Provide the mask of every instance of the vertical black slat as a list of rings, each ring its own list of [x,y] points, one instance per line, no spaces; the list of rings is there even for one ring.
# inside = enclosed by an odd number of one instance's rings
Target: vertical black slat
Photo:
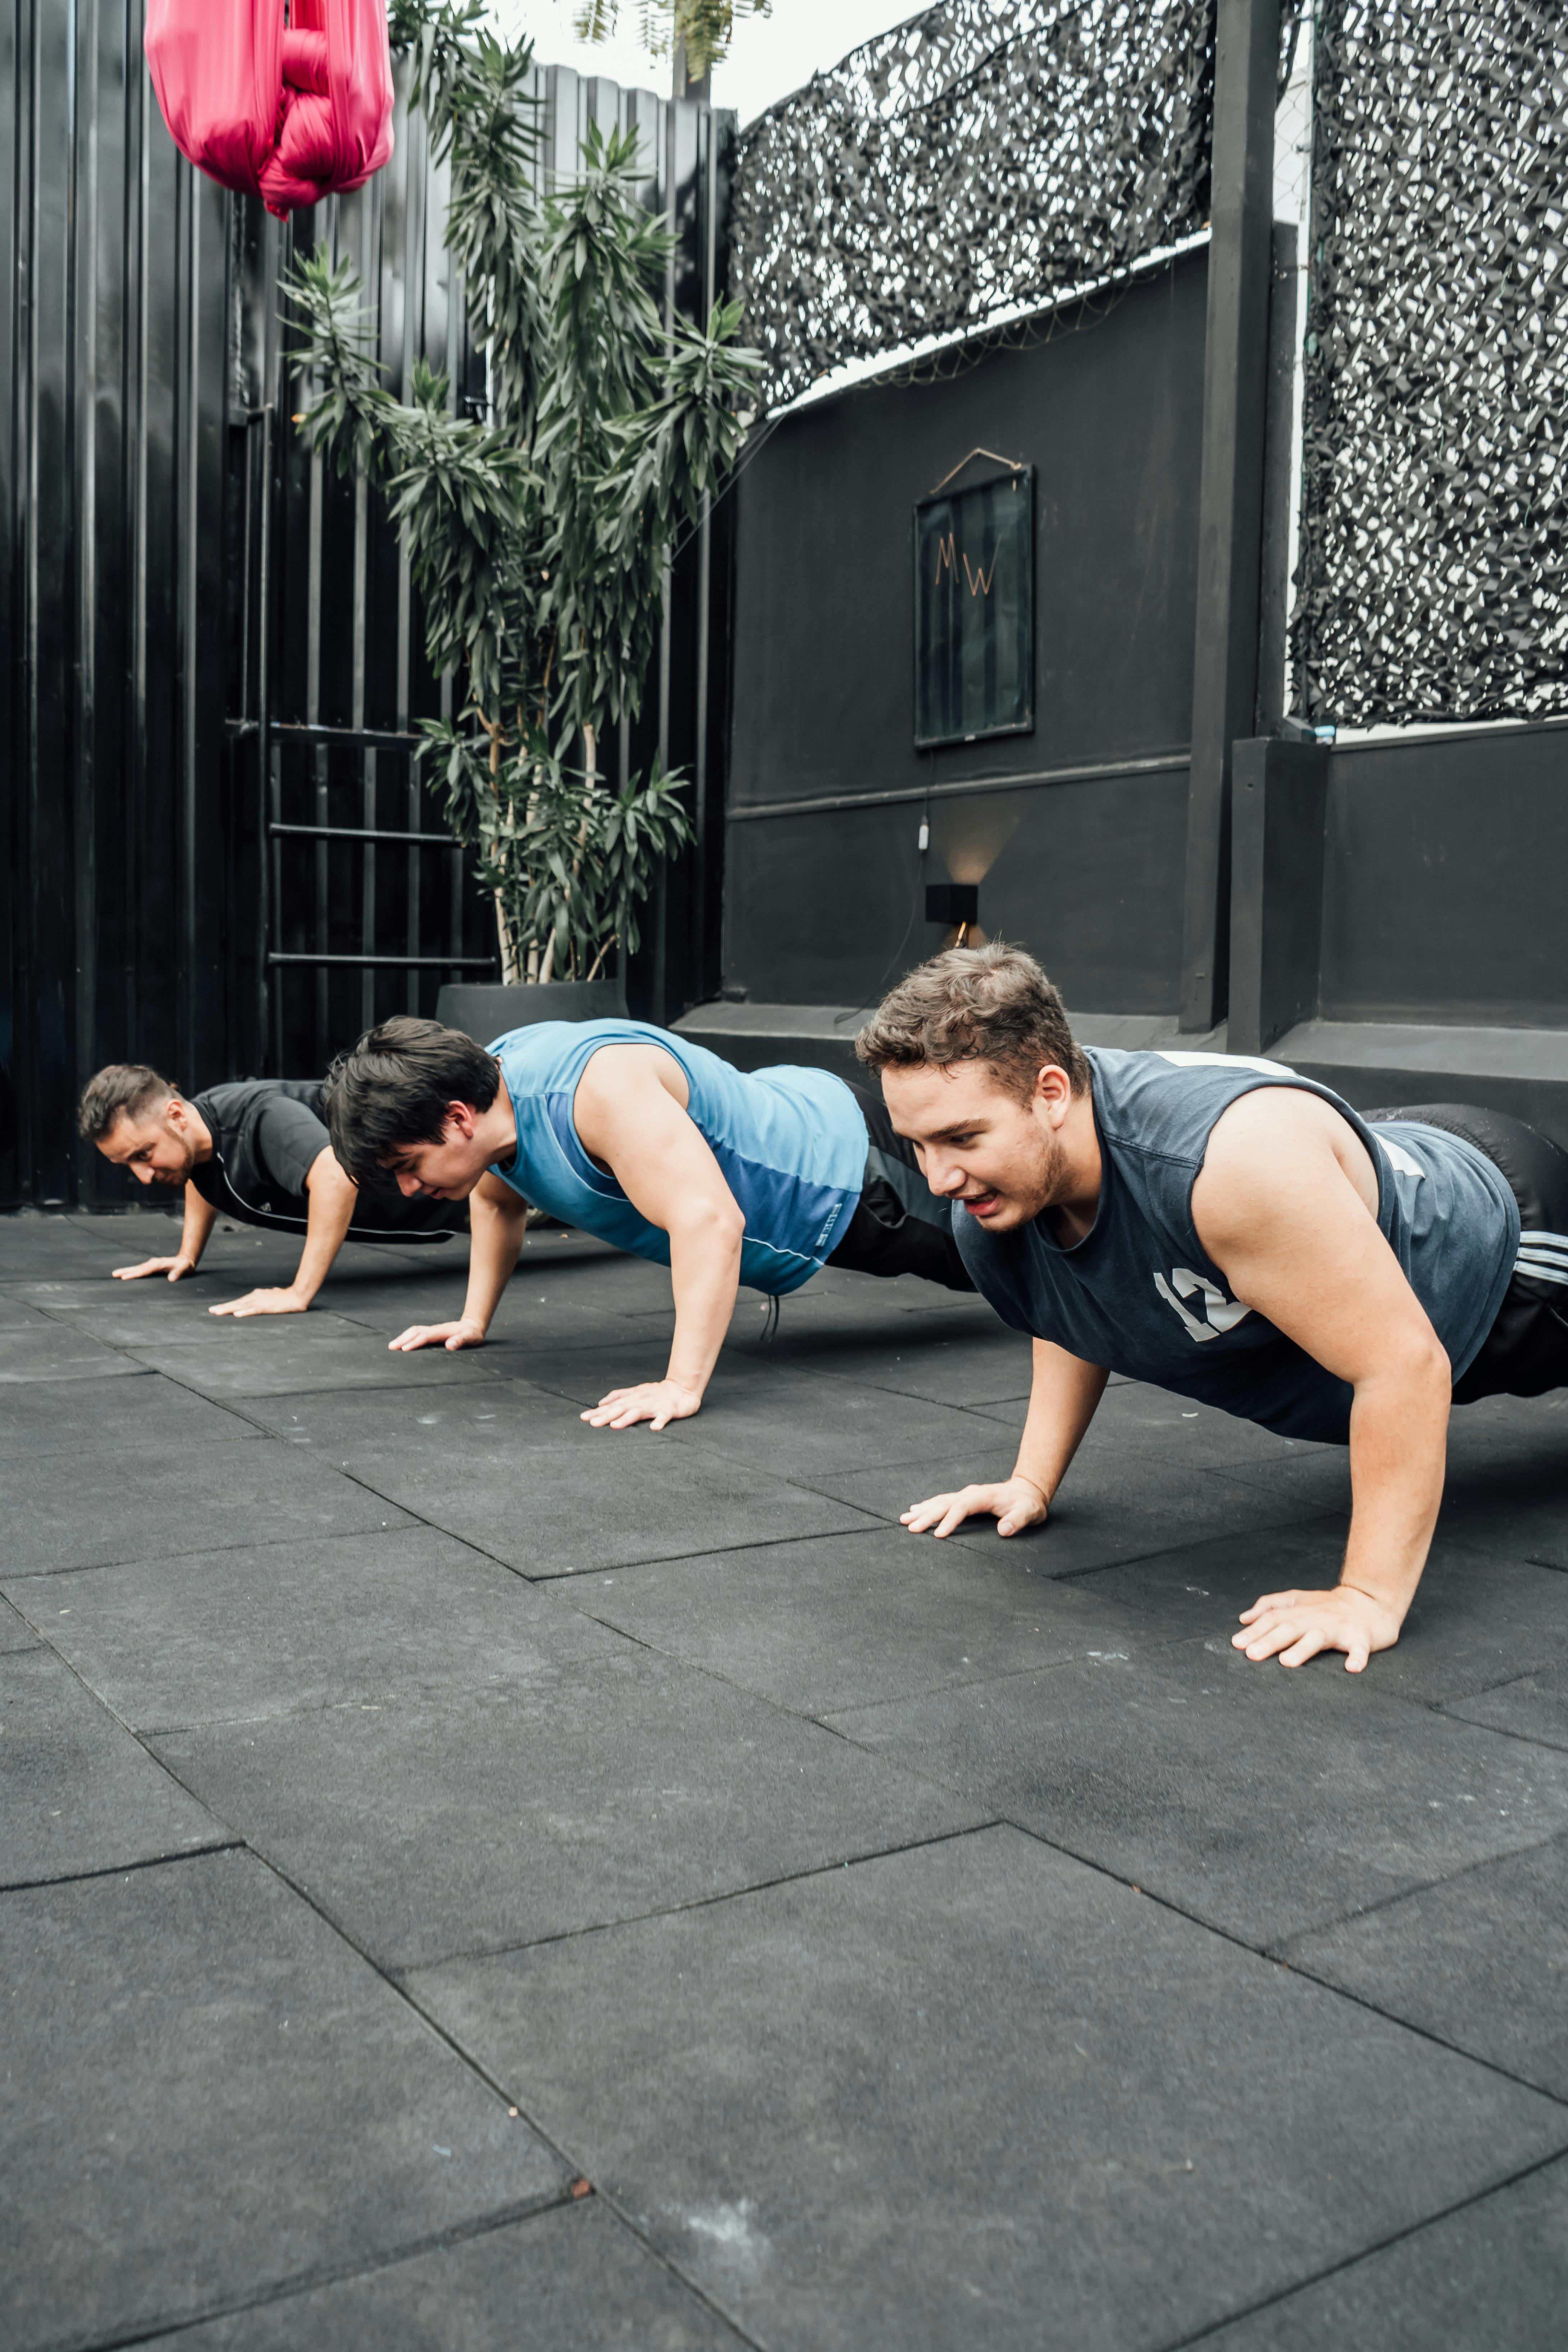
[[[26,614],[21,646],[27,667],[26,745],[23,788],[26,797],[29,903],[23,958],[31,982],[26,1017],[37,1061],[29,1141],[31,1190],[44,1202],[65,1201],[71,1182],[70,1112],[74,1071],[71,800],[58,786],[70,772],[71,654],[70,594],[73,539],[71,435],[71,237],[75,6],[42,0],[32,15],[30,249],[31,265],[28,369],[32,422],[24,476]]]
[[[270,1005],[268,956],[272,936],[275,885],[268,833],[270,759],[271,682],[270,669],[271,631],[274,408],[269,399],[263,404],[258,417],[258,520],[256,576],[256,699],[255,777],[258,856],[256,925],[256,1014],[259,1049],[257,1066],[265,1073],[277,1071],[277,1035]]]
[[[710,950],[708,871],[713,831],[709,810],[709,723],[712,564],[711,498],[703,494],[695,547],[696,593],[694,668],[693,807],[695,826],[693,896],[689,930],[691,959],[683,993],[690,1002],[705,997]],[[701,259],[698,315],[705,326],[712,306],[717,270],[715,184],[717,159],[713,116],[705,107],[698,119],[699,227]]]
[[[1190,777],[1184,887],[1181,1026],[1205,1032],[1224,1015],[1228,948],[1228,836],[1231,743],[1250,734],[1256,703],[1269,279],[1272,245],[1272,170],[1279,0],[1218,0],[1208,287]]]
[[[1299,239],[1296,223],[1278,220],[1273,223],[1269,305],[1258,661],[1256,730],[1259,738],[1276,733],[1285,714],[1289,584],[1290,494],[1293,459],[1295,371],[1299,303]]]
[[[362,467],[355,481],[354,535],[353,634],[352,654],[352,726],[362,730],[366,724],[365,671],[366,667],[369,481]],[[361,845],[361,952],[373,955],[376,950],[376,845],[368,841]],[[369,830],[377,824],[377,768],[375,749],[367,746],[361,749],[361,824]],[[360,1029],[374,1026],[375,978],[373,968],[366,967],[361,978]]]
[[[234,939],[228,915],[232,849],[229,796],[221,788],[226,771],[225,716],[228,641],[224,522],[226,496],[229,393],[229,289],[234,244],[229,226],[234,198],[201,175],[191,173],[195,250],[192,405],[191,620],[190,737],[185,750],[189,803],[192,816],[189,967],[194,1083],[206,1084],[227,1076],[235,995]]]
[[[99,389],[100,343],[97,230],[99,202],[99,116],[98,0],[76,0],[73,62],[75,154],[71,194],[71,439],[74,525],[70,545],[74,699],[70,771],[74,958],[73,1076],[79,1083],[99,1066],[97,1010],[99,841],[97,822],[98,520],[95,410]],[[72,1197],[93,1191],[96,1153],[73,1139]]]
[[[26,349],[27,225],[22,201],[27,147],[24,117],[26,31],[24,0],[0,11],[0,768],[8,782],[0,795],[0,1205],[10,1206],[23,1198],[22,1154],[31,1058],[22,1051],[26,1032],[18,1001],[17,889],[24,871],[23,797],[15,783],[24,771],[17,693],[20,611],[17,570],[19,512],[16,488],[26,437],[26,401],[22,356]]]
[[[310,457],[308,525],[305,714],[308,724],[321,724],[321,562],[324,464],[319,454]],[[317,952],[329,952],[328,903],[330,877],[328,844],[323,840],[316,844],[313,858],[314,877],[311,935]],[[324,965],[315,974],[313,1034],[309,1041],[309,1067],[313,1070],[322,1058],[329,1017],[329,972]],[[322,826],[331,822],[327,748],[318,743],[310,753],[314,791],[312,822]]]

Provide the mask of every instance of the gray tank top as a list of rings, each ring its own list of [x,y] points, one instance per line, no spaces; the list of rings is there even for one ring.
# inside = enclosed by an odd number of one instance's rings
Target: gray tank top
[[[1378,1223],[1448,1354],[1458,1381],[1488,1336],[1510,1282],[1520,1237],[1519,1208],[1502,1173],[1473,1145],[1443,1130],[1398,1121],[1370,1126],[1333,1092],[1273,1062],[1225,1055],[1087,1048],[1103,1174],[1092,1231],[1071,1248],[1057,1243],[1043,1219],[993,1235],[960,1210],[952,1217],[961,1254],[977,1287],[1009,1326],[1055,1342],[1082,1360],[1180,1393],[1299,1439],[1347,1443],[1352,1391],[1258,1314],[1238,1302],[1199,1242],[1190,1213],[1192,1193],[1215,1122],[1236,1098],[1260,1087],[1286,1084],[1320,1096],[1342,1114],[1369,1150],[1379,1179]]]

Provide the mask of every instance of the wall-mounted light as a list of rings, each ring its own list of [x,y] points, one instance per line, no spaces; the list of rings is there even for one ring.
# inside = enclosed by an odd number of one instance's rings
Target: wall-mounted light
[[[978,923],[978,884],[951,882],[926,885],[925,911],[927,923],[937,923],[956,930],[956,936],[946,944],[966,945],[969,931]]]

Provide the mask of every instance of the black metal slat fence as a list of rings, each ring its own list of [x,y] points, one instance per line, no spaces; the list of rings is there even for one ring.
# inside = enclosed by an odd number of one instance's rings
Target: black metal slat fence
[[[123,1200],[123,1183],[72,1139],[74,1097],[86,1075],[110,1058],[148,1059],[190,1087],[251,1069],[295,1075],[319,1068],[367,1022],[396,1010],[431,1011],[442,980],[496,970],[492,919],[440,822],[416,722],[451,710],[451,685],[430,674],[407,564],[374,491],[312,459],[299,437],[277,288],[292,252],[308,245],[354,259],[374,306],[388,387],[405,394],[417,358],[451,373],[453,403],[483,404],[485,383],[442,240],[446,180],[400,98],[394,159],[365,188],[280,226],[195,174],[168,141],[141,58],[141,0],[0,0],[0,719],[5,856],[0,879],[0,1201]],[[709,655],[729,596],[723,509],[677,563],[661,649],[638,721],[620,731],[621,773],[659,754],[690,772],[700,847],[668,877],[628,977],[638,1007],[660,1019],[716,988],[726,660]],[[679,235],[668,298],[695,318],[721,292],[729,119],[558,69],[536,73],[546,176],[568,179],[588,121],[643,133],[646,201]]]

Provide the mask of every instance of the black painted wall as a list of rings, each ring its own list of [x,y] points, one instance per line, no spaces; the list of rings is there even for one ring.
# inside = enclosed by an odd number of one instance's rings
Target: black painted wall
[[[1323,1019],[1568,1028],[1568,722],[1521,728],[1371,741],[1335,749],[1328,771],[1320,1011]]]
[[[982,926],[1033,946],[1077,1005],[1109,1011],[1165,1012],[1177,1003],[1186,753],[1190,724],[1205,273],[1200,251],[1032,350],[994,350],[952,381],[858,387],[785,420],[738,484],[736,611],[724,973],[726,987],[761,1000],[822,1003],[857,1000],[931,946],[918,895],[925,878],[980,881]],[[1037,724],[1033,734],[917,753],[912,745],[910,508],[976,446],[1037,466]],[[932,844],[922,860],[915,845],[929,791]],[[792,812],[795,803],[848,797],[860,806]]]

